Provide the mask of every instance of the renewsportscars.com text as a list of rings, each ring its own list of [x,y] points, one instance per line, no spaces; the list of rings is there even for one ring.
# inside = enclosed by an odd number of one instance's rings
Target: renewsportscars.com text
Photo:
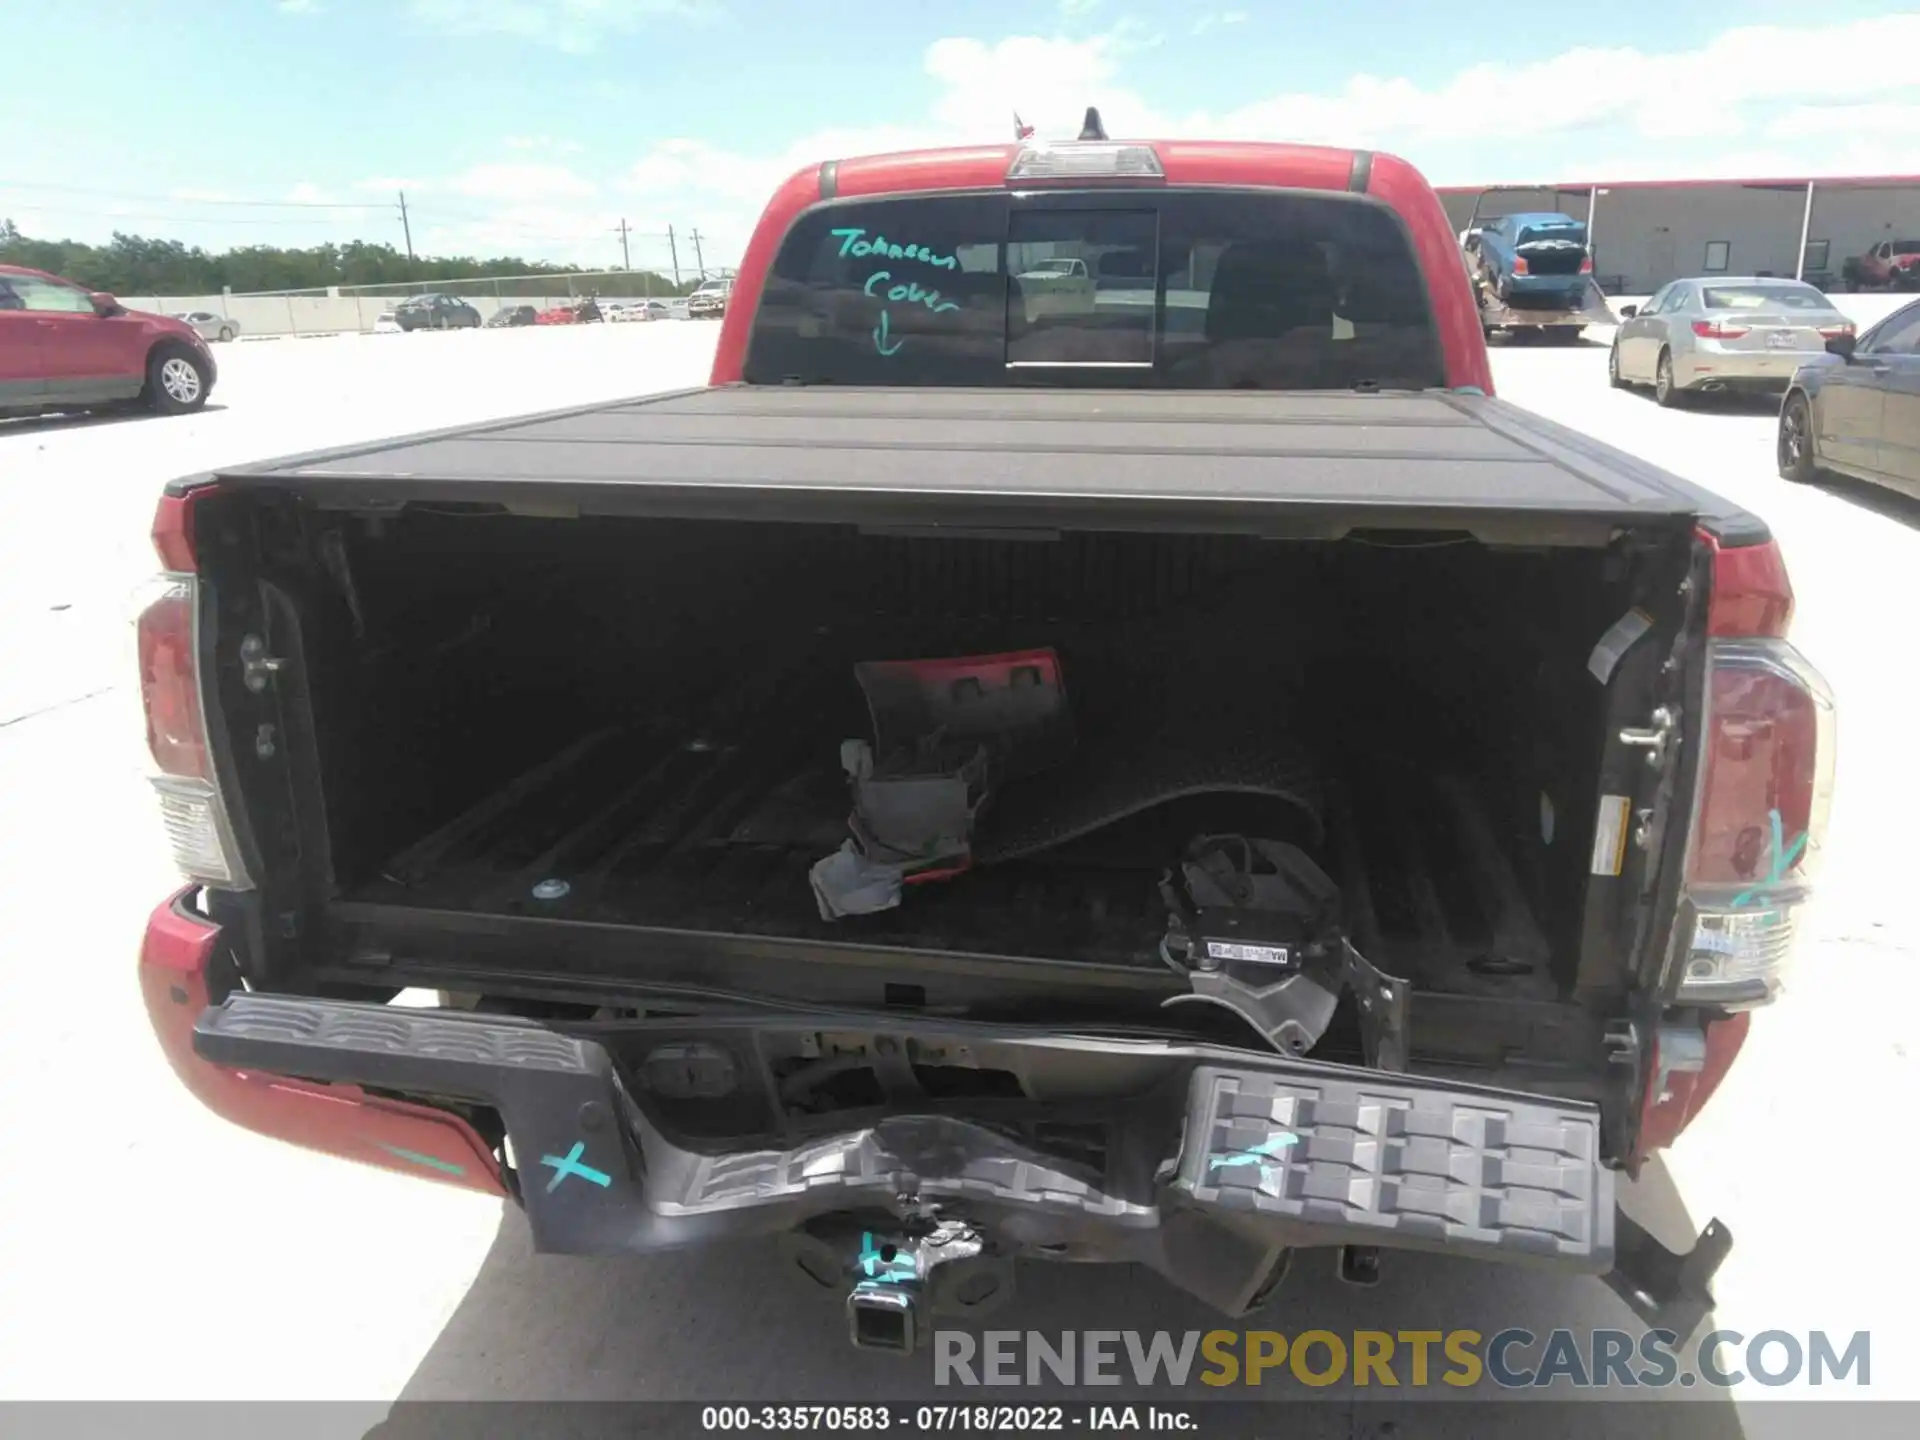
[[[1082,1332],[938,1331],[934,1337],[935,1384],[940,1386],[1103,1385],[1245,1387],[1274,1386],[1473,1387],[1487,1380],[1502,1388],[1624,1388],[1841,1385],[1863,1389],[1871,1384],[1871,1333],[1712,1330],[1685,1347],[1672,1331],[1554,1330],[1544,1335],[1512,1327],[1489,1335],[1473,1330],[1330,1331]]]

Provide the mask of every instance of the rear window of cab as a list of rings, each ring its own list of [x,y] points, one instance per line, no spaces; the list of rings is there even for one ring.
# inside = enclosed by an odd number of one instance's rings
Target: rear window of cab
[[[786,237],[768,277],[751,331],[744,373],[747,383],[991,386],[1018,384],[1217,389],[1427,388],[1445,385],[1443,361],[1421,272],[1397,215],[1366,197],[1314,193],[1156,190],[1146,192],[937,194],[824,204],[802,215]]]

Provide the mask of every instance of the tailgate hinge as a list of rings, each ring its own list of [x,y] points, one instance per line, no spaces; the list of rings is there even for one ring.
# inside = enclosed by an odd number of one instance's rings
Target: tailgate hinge
[[[1620,744],[1636,747],[1644,747],[1647,751],[1647,764],[1659,769],[1667,759],[1668,747],[1676,732],[1678,720],[1676,712],[1670,707],[1664,705],[1655,709],[1649,718],[1649,725],[1644,728],[1629,727],[1621,730],[1617,737]]]
[[[266,689],[273,674],[281,670],[287,663],[284,658],[268,655],[265,641],[257,635],[249,634],[243,637],[239,648],[243,683],[250,692],[259,693]]]

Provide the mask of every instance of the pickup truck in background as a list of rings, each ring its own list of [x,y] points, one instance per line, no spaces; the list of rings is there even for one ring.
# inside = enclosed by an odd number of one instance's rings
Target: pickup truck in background
[[[1876,289],[1920,289],[1920,240],[1896,240],[1881,241],[1859,256],[1847,258],[1843,263],[1843,282],[1849,290]]]
[[[1488,337],[1501,332],[1541,336],[1551,342],[1572,343],[1587,324],[1612,324],[1612,316],[1593,276],[1594,267],[1584,222],[1557,212],[1518,213],[1481,221],[1478,212],[1484,193],[1460,241],[1483,318],[1483,331]]]
[[[722,318],[726,313],[735,282],[732,277],[704,280],[687,298],[687,313],[690,318]]]
[[[1441,204],[1417,170],[1389,154],[1290,145],[1094,139],[843,159],[804,167],[775,193],[745,253],[707,387],[185,476],[160,497],[153,539],[170,581],[138,626],[154,781],[186,885],[153,912],[138,971],[156,1035],[178,1077],[213,1110],[264,1135],[523,1205],[539,1251],[611,1255],[765,1235],[842,1304],[856,1344],[907,1351],[941,1313],[976,1317],[1011,1294],[1015,1259],[1139,1262],[1232,1316],[1261,1305],[1301,1250],[1358,1284],[1400,1249],[1601,1276],[1646,1321],[1690,1333],[1731,1237],[1716,1220],[1681,1257],[1618,1209],[1615,1189],[1689,1125],[1774,997],[1822,848],[1834,753],[1832,697],[1786,638],[1793,594],[1767,526],[1732,502],[1494,397],[1478,304]],[[1041,254],[1138,281],[1127,303],[1030,315],[1013,285]]]

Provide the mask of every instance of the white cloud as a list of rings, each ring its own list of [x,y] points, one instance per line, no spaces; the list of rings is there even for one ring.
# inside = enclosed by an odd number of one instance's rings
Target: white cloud
[[[1603,126],[1626,125],[1645,138],[1742,134],[1747,124],[1737,107],[1773,108],[1785,102],[1849,101],[1917,86],[1910,56],[1920,52],[1920,13],[1818,27],[1755,26],[1729,30],[1693,51],[1648,54],[1632,48],[1579,47],[1552,58],[1517,66],[1490,62],[1472,67],[1438,87],[1424,88],[1407,80],[1358,75],[1337,93],[1282,95],[1197,121],[1208,134],[1358,144],[1491,140],[1513,135],[1515,116],[1527,116],[1525,130],[1532,135],[1591,131]],[[1846,56],[1846,63],[1806,64],[1799,56]],[[1708,124],[1701,113],[1722,117]]]
[[[493,236],[507,252],[575,255],[565,244],[535,243],[533,236],[576,236],[582,260],[609,253],[602,234],[626,210],[629,222],[663,234],[668,223],[709,236],[708,263],[736,260],[767,197],[792,172],[823,159],[950,144],[1011,141],[1015,110],[1045,138],[1075,135],[1087,104],[1097,104],[1111,134],[1278,140],[1368,146],[1402,153],[1438,184],[1911,172],[1919,169],[1920,87],[1908,57],[1920,53],[1920,13],[1823,26],[1741,27],[1688,51],[1652,52],[1626,47],[1580,47],[1537,62],[1477,64],[1432,85],[1392,76],[1359,75],[1331,92],[1278,92],[1234,105],[1182,114],[1153,97],[1153,65],[1135,63],[1148,38],[1137,26],[1114,25],[1086,36],[945,37],[925,50],[926,107],[882,126],[822,130],[769,149],[735,150],[689,134],[655,142],[604,190],[562,163],[545,136],[507,141],[512,162],[481,165],[434,188],[502,208],[499,216],[449,233]],[[383,180],[369,187],[432,194],[426,182]],[[1794,56],[1842,57],[1831,65],[1806,65]]]
[[[1770,122],[1765,131],[1770,138],[1791,140],[1805,138],[1839,136],[1845,138],[1871,136],[1886,139],[1903,138],[1909,140],[1920,138],[1920,100],[1914,101],[1832,105],[1827,107],[1797,106]],[[1920,153],[1908,168],[1920,170]]]
[[[445,182],[444,188],[460,195],[487,200],[518,201],[592,197],[598,191],[594,183],[566,166],[538,163],[492,163],[474,166]]]
[[[714,19],[722,12],[718,0],[408,0],[412,17],[433,30],[455,35],[502,35],[550,46],[570,53],[584,53],[594,49],[605,35],[633,32],[650,22],[672,19],[695,21]]]
[[[332,202],[333,196],[312,182],[303,181],[297,183],[286,192],[285,199],[289,202],[304,204],[323,204]]]

